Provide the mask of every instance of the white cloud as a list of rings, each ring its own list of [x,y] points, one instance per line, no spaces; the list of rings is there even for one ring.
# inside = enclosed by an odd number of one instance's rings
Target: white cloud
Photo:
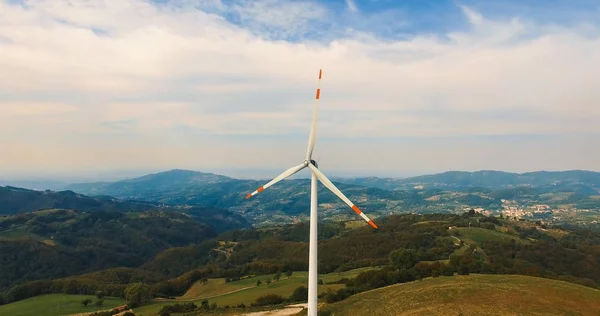
[[[305,35],[321,31],[320,25],[333,17],[328,8],[318,3],[265,0],[224,4],[219,1],[184,1],[156,6],[140,0],[101,1],[29,0],[22,6],[0,2],[0,75],[0,135],[4,148],[17,158],[25,143],[34,146],[55,138],[62,140],[55,150],[71,150],[102,138],[98,146],[111,154],[123,149],[110,143],[113,138],[132,139],[140,146],[161,146],[170,142],[193,143],[195,135],[291,135],[304,137],[308,132],[316,76],[319,68],[324,68],[319,137],[350,139],[370,135],[374,137],[516,135],[536,134],[591,135],[600,132],[600,93],[597,87],[600,75],[595,69],[600,65],[600,30],[591,26],[551,26],[535,24],[522,18],[503,21],[493,20],[466,7],[461,7],[472,28],[440,36],[421,34],[402,40],[388,40],[369,33],[340,38],[341,30],[332,41],[309,40]],[[23,160],[4,157],[3,165],[25,166]],[[224,16],[235,13],[241,24],[232,24]],[[284,37],[306,38],[296,41],[283,41]]]
[[[310,24],[317,22],[318,20],[326,18],[327,11],[323,6],[307,1],[296,1],[292,2],[275,0],[257,0],[253,1],[239,1],[234,4],[228,9],[236,13],[244,26],[256,31],[255,34],[260,35],[266,35],[267,37],[284,38],[305,34],[310,30],[314,30],[314,26]]]
[[[346,4],[349,10],[353,12],[358,12],[359,10],[354,0],[346,0]]]

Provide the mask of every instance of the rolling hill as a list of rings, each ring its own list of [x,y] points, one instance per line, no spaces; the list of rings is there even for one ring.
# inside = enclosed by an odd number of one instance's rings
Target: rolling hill
[[[108,195],[123,199],[128,199],[150,201],[156,203],[174,205],[198,205],[228,209],[242,215],[255,223],[268,224],[290,222],[290,217],[307,216],[309,207],[309,180],[305,179],[286,180],[250,200],[245,199],[246,194],[263,185],[263,181],[233,179],[204,173],[178,170],[173,170],[165,172],[108,184],[74,184],[68,188],[82,194],[99,195]],[[365,202],[374,211],[385,212],[391,208],[408,206],[408,204],[428,204],[422,198],[410,192],[394,192],[381,189],[338,183],[339,187],[360,206],[366,206]],[[354,214],[348,210],[347,206],[328,190],[321,186],[319,190],[319,202],[327,205],[322,212],[329,218],[340,215],[344,218],[348,218]]]
[[[600,185],[600,173],[586,171],[536,172],[520,174],[494,171],[453,172],[402,179],[377,178],[335,179],[336,185],[364,211],[374,217],[398,213],[414,212],[423,214],[428,213],[460,212],[466,208],[482,208],[499,211],[502,207],[501,199],[515,200],[523,205],[546,204],[556,207],[564,205],[588,209],[600,209],[599,189]],[[137,178],[110,183],[74,184],[69,189],[83,194],[108,195],[123,199],[143,200],[161,204],[178,205],[197,205],[227,209],[243,216],[254,224],[263,225],[294,222],[307,219],[309,207],[309,179],[292,179],[281,182],[249,200],[244,199],[246,194],[263,185],[265,181],[241,180],[211,174],[182,170],[172,170]],[[345,220],[356,218],[346,205],[321,185],[319,191],[321,208],[320,215],[322,219]]]
[[[8,187],[0,187],[0,217],[2,216],[52,209],[73,210],[87,212],[128,212],[161,211],[184,213],[201,222],[206,223],[218,232],[247,227],[251,225],[240,215],[215,207],[189,206],[167,206],[148,202],[129,200],[120,200],[109,196],[103,195],[92,197],[68,191],[37,191],[7,186]]]
[[[140,266],[160,252],[169,248],[199,243],[217,235],[216,231],[207,225],[196,221],[186,215],[180,213],[159,211],[130,213],[95,211],[97,212],[83,212],[68,210],[46,210],[0,218],[0,290],[22,282],[43,279],[64,277],[72,275],[115,267],[135,267]]]
[[[48,191],[35,191],[11,187],[0,187],[0,290],[23,282],[51,278],[58,278],[116,267],[139,267],[163,250],[198,244],[224,231],[249,227],[249,223],[241,216],[222,209],[196,206],[176,207],[160,206],[153,203],[120,200],[110,197],[89,197],[69,191],[54,192]]]
[[[466,188],[481,187],[492,189],[521,186],[541,187],[546,191],[583,188],[590,189],[597,194],[600,187],[600,172],[577,170],[551,172],[547,171],[541,171],[522,173],[513,173],[489,170],[475,171],[477,172],[455,171],[451,171],[435,174],[419,176],[401,179],[370,177],[347,179],[341,178],[337,180],[346,183],[364,186],[376,187],[387,190],[410,189],[419,186],[445,188],[451,188],[457,190],[462,190]]]
[[[365,224],[327,222],[320,225],[319,272],[342,277],[345,271],[364,268],[350,278],[327,284],[330,289],[321,300],[329,302],[346,301],[374,289],[401,283],[400,287],[426,282],[409,282],[438,275],[447,276],[466,274],[508,274],[527,275],[571,282],[595,289],[600,285],[600,233],[584,229],[566,229],[542,226],[532,222],[509,221],[467,212],[463,214],[394,215],[380,219],[380,229],[376,231]],[[145,282],[157,297],[182,297],[198,296],[229,295],[210,298],[226,311],[226,304],[250,303],[259,296],[245,297],[250,292],[230,293],[241,288],[256,285],[258,280],[265,281],[277,272],[293,271],[297,278],[307,269],[308,237],[308,225],[304,223],[297,224],[227,231],[214,238],[185,246],[173,247],[160,252],[140,266],[128,268],[114,268],[52,280],[39,280],[18,285],[0,294],[0,303],[10,303],[38,295],[52,293],[93,294],[97,291],[106,291],[108,296],[123,297],[124,289],[132,282]],[[127,213],[128,217],[140,214],[132,223],[125,219],[109,220],[91,225],[92,232],[88,237],[85,230],[74,230],[82,244],[87,246],[103,243],[101,248],[109,250],[104,256],[111,260],[120,252],[110,248],[110,240],[88,241],[95,236],[122,236],[110,229],[120,223],[134,226],[147,227],[148,237],[176,239],[187,236],[189,228],[177,226],[167,235],[158,228],[166,221],[178,226],[179,219],[155,218],[144,213]],[[49,261],[24,256],[23,271],[35,271],[41,268],[28,265]],[[131,243],[143,250],[158,242],[148,239],[145,244]],[[163,305],[175,304],[178,300],[158,299],[152,302]],[[274,294],[265,287],[258,287],[253,293]],[[289,294],[298,284],[288,286],[285,293]],[[43,218],[32,222],[53,223]],[[273,289],[288,282],[272,284]],[[78,262],[74,259],[66,262],[73,265]],[[9,267],[0,271],[12,271],[15,267]],[[74,221],[88,224],[88,219]],[[65,223],[69,226],[72,220],[67,217]],[[497,282],[497,286],[503,289],[503,282]],[[150,217],[149,222],[139,221]],[[107,235],[97,234],[105,230]],[[59,263],[49,265],[61,267]],[[152,310],[158,307],[147,306]]]
[[[562,281],[526,276],[512,275],[469,275],[465,276],[439,277],[390,286],[373,290],[355,295],[341,302],[325,305],[321,310],[326,310],[337,316],[350,315],[491,315],[600,315],[600,290],[590,288]]]
[[[208,173],[177,169],[174,169],[169,171],[146,175],[145,176],[113,182],[82,183],[70,185],[69,189],[89,195],[106,195],[130,198],[147,200],[146,197],[156,192],[170,192],[184,190],[195,187],[211,185],[235,180],[225,176]]]
[[[86,211],[142,211],[152,209],[156,209],[157,205],[152,203],[132,201],[120,201],[114,198],[105,196],[91,197],[69,191],[61,191],[57,192],[49,191],[37,191],[7,186],[8,187],[0,187],[0,215],[9,215],[19,213],[23,213],[46,209],[70,209]]]

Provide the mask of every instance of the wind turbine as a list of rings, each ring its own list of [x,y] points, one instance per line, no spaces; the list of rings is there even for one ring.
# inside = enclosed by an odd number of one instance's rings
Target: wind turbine
[[[311,171],[311,193],[310,216],[309,262],[308,302],[308,316],[317,316],[317,289],[318,283],[317,248],[317,210],[318,206],[317,193],[317,179],[351,208],[371,226],[376,229],[379,227],[371,220],[350,200],[320,171],[316,162],[312,159],[312,155],[316,142],[316,132],[318,105],[320,97],[320,84],[322,76],[322,69],[319,72],[312,122],[305,159],[301,164],[290,168],[253,192],[247,195],[248,199],[280,181],[287,178],[308,167]]]

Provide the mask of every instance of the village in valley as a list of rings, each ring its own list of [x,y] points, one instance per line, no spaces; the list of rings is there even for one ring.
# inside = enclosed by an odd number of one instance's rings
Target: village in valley
[[[580,209],[573,207],[553,207],[547,204],[520,205],[517,201],[501,199],[502,207],[500,210],[491,210],[479,207],[477,208],[464,208],[465,211],[473,210],[477,213],[487,216],[494,216],[510,220],[522,221],[525,220],[541,222],[539,224],[550,224],[573,223],[584,225],[597,225],[600,219],[600,210],[594,209]]]

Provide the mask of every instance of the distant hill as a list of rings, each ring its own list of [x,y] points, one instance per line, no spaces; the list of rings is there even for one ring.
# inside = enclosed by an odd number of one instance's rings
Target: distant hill
[[[588,171],[536,172],[519,174],[495,171],[462,172],[452,171],[443,173],[402,179],[380,178],[375,177],[348,179],[335,178],[334,183],[364,211],[374,217],[405,212],[428,213],[453,212],[469,207],[497,210],[501,208],[501,199],[514,199],[525,204],[543,203],[555,206],[561,205],[589,209],[600,209],[600,199],[590,198],[599,195],[600,185],[600,173]],[[307,219],[308,214],[310,181],[306,179],[293,179],[282,181],[249,200],[244,199],[246,195],[262,185],[267,181],[241,180],[213,174],[182,170],[172,170],[138,178],[108,183],[73,184],[68,189],[87,195],[109,195],[122,199],[143,200],[161,204],[178,205],[195,205],[227,209],[243,216],[252,223],[264,225]],[[327,219],[351,219],[356,217],[348,207],[320,184],[319,189],[320,215]]]
[[[456,189],[478,187],[484,187],[492,189],[514,186],[535,186],[546,187],[550,190],[560,188],[575,188],[578,186],[585,186],[592,189],[596,194],[600,188],[600,172],[578,170],[550,172],[548,171],[541,171],[522,173],[513,173],[489,170],[475,171],[477,172],[455,171],[451,171],[435,174],[419,176],[401,179],[372,177],[352,178],[339,178],[338,181],[351,184],[374,187],[389,190],[406,189],[410,189],[420,185],[432,187],[448,187]]]
[[[251,225],[242,216],[217,207],[203,207],[199,206],[189,207],[174,207],[161,205],[155,203],[127,200],[120,200],[106,195],[91,197],[69,191],[54,192],[50,191],[36,191],[12,187],[0,187],[0,215],[10,215],[48,209],[60,209],[93,212],[137,212],[162,210],[188,214],[198,221],[209,225],[218,232],[226,230],[243,228]]]
[[[106,195],[117,196],[115,193],[120,197],[133,198],[145,197],[156,192],[170,192],[183,190],[192,187],[211,185],[235,180],[225,176],[188,170],[174,169],[169,171],[146,175],[141,177],[113,182],[82,183],[78,184],[73,184],[67,187],[74,191],[90,195]]]
[[[72,191],[62,191],[58,192],[48,191],[37,191],[7,186],[8,187],[0,187],[0,215],[7,215],[34,211],[38,210],[55,208],[80,210],[85,211],[139,211],[157,208],[157,205],[152,203],[132,201],[120,201],[114,198],[104,196],[94,197],[90,197],[75,193]]]
[[[64,190],[68,186],[69,182],[59,181],[50,181],[52,180],[44,181],[43,180],[37,181],[33,180],[29,181],[25,180],[0,180],[0,186],[10,186],[14,187],[25,188],[33,190],[50,190],[57,191]]]
[[[161,173],[150,175],[139,178],[109,183],[74,184],[68,188],[86,195],[108,195],[123,199],[145,200],[161,204],[178,205],[198,205],[228,209],[244,215],[245,217],[262,224],[279,223],[275,215],[295,216],[308,214],[310,180],[304,179],[285,180],[270,188],[254,198],[249,200],[245,199],[246,195],[265,183],[264,181],[234,179],[222,176],[191,171],[177,170],[172,170]],[[360,206],[364,205],[365,198],[372,201],[384,201],[388,200],[399,201],[396,205],[402,205],[403,201],[413,204],[423,203],[423,199],[406,192],[393,192],[385,190],[341,183],[337,183],[340,189]],[[319,194],[320,203],[332,204],[324,212],[331,215],[340,213],[346,216],[354,216],[353,212],[328,190],[320,185]],[[369,205],[378,208],[383,212],[387,207],[385,202]]]
[[[381,288],[355,295],[341,302],[325,305],[322,310],[331,311],[333,315],[488,315],[588,315],[593,316],[600,315],[600,290],[561,281],[518,275],[469,275],[465,276],[439,277]]]
[[[512,173],[488,170],[481,170],[483,171],[471,172],[451,171],[438,174],[420,176],[404,179],[402,182],[406,184],[437,184],[494,188],[506,186],[510,186],[529,185],[533,186],[556,185],[566,183],[583,184],[594,187],[600,188],[600,173],[596,172],[579,170],[548,172],[550,171],[540,171],[524,173]]]

